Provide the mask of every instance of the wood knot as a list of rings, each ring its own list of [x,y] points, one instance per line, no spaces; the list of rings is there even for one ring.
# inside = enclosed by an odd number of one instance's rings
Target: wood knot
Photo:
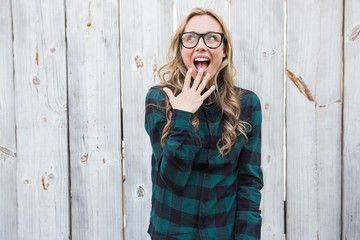
[[[135,59],[136,66],[139,70],[139,68],[143,68],[144,66],[142,59],[138,56],[136,56]]]
[[[42,186],[45,191],[47,191],[49,186],[50,186],[51,182],[52,184],[54,180],[54,176],[51,172],[49,175],[46,171],[42,177],[41,182],[42,180]]]
[[[144,197],[145,191],[145,190],[142,186],[138,186],[137,191],[137,197]]]
[[[314,99],[310,91],[310,90],[304,81],[303,81],[301,76],[296,77],[291,71],[287,70],[286,71],[287,75],[289,79],[293,82],[298,89],[300,93],[304,95],[309,101],[314,102]]]
[[[87,163],[88,159],[88,153],[85,153],[81,158],[81,163]]]
[[[32,81],[34,85],[39,85],[40,83],[40,79],[36,76],[35,76]]]
[[[360,24],[359,24],[355,26],[351,31],[348,37],[350,41],[354,42],[356,40],[360,33]]]

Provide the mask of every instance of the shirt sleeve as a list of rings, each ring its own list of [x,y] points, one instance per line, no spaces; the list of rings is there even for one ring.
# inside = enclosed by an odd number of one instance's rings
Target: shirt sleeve
[[[180,191],[185,187],[191,172],[193,163],[196,153],[200,150],[201,144],[200,139],[191,123],[192,114],[193,113],[174,109],[172,111],[171,124],[168,137],[163,147],[160,142],[163,130],[166,123],[165,108],[165,94],[161,88],[151,88],[148,93],[145,100],[145,128],[150,138],[153,154],[154,161],[153,162],[162,180],[171,191]]]
[[[260,208],[261,194],[260,190],[263,188],[263,178],[261,166],[261,128],[262,118],[260,101],[254,93],[250,93],[249,96],[245,96],[246,100],[242,104],[242,114],[246,116],[243,120],[247,121],[251,126],[251,130],[248,135],[248,139],[241,152],[239,158],[238,181],[237,204],[235,235],[237,240],[259,240],[261,235],[261,226],[262,220]]]

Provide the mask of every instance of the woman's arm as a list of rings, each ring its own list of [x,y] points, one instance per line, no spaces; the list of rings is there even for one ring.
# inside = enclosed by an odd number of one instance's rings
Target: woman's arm
[[[155,166],[161,178],[170,190],[175,191],[181,191],[185,186],[190,175],[195,155],[199,150],[201,146],[200,138],[196,135],[195,130],[191,123],[192,113],[175,109],[172,110],[171,125],[167,140],[163,147],[160,142],[163,130],[166,123],[165,108],[165,102],[166,100],[164,91],[160,88],[151,88],[147,94],[146,98],[145,129],[149,135],[152,147]]]
[[[262,119],[260,99],[253,93],[251,92],[242,97],[246,98],[242,103],[241,107],[243,116],[247,116],[245,120],[250,123],[252,128],[247,141],[242,150],[239,157],[238,182],[237,205],[236,226],[235,231],[237,240],[256,240],[260,239],[262,218],[261,217],[261,212],[259,208],[261,199],[261,195],[260,191],[263,186],[263,177],[261,167],[261,127]]]

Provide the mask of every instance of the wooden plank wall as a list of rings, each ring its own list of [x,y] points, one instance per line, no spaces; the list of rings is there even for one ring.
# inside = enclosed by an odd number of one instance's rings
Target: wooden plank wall
[[[158,82],[156,72],[165,61],[170,37],[179,22],[191,8],[199,6],[213,9],[223,17],[233,33],[237,85],[252,90],[258,94],[262,102],[263,127],[262,162],[265,183],[261,207],[263,215],[262,240],[297,239],[333,239],[354,240],[360,238],[360,192],[358,188],[360,181],[360,110],[359,86],[360,33],[359,0],[280,1],[248,0],[239,1],[223,0],[126,0],[50,1],[0,0],[0,239],[128,239],[149,239],[146,231],[148,226],[151,194],[150,167],[151,147],[144,128],[144,98],[148,89]]]
[[[91,239],[95,240],[102,239],[122,239],[122,193],[121,128],[120,59],[120,39],[119,6],[118,1],[70,1],[66,1],[67,33],[67,58],[69,122],[69,134],[71,189],[71,220],[72,226],[71,231],[73,240]]]
[[[286,59],[287,83],[286,119],[287,139],[287,235],[289,239],[339,239],[341,232],[341,164],[342,92],[341,88],[342,74],[342,30],[343,2],[338,0],[324,1],[309,1],[293,0],[287,2],[287,55]]]
[[[11,8],[10,0],[2,0],[0,10],[0,239],[6,239],[10,236],[17,236],[18,222],[17,196],[16,177],[17,168],[16,145],[15,104],[14,92],[13,55],[12,23]]]
[[[11,1],[12,5],[11,13],[13,29],[13,58],[8,61],[13,61],[14,85],[13,95],[15,103],[13,111],[15,115],[16,151],[16,172],[12,174],[13,180],[11,184],[16,188],[17,199],[16,208],[17,217],[16,234],[4,239],[12,239],[16,236],[20,239],[66,239],[69,235],[70,224],[69,219],[69,178],[67,124],[67,82],[65,28],[65,13],[63,1]]]
[[[356,0],[348,0],[345,2],[344,27],[344,33],[343,37],[344,45],[344,97],[343,120],[343,164],[343,180],[342,184],[343,188],[342,205],[342,221],[343,225],[342,234],[342,239],[360,239],[360,176],[360,113],[359,109],[360,101],[360,97],[359,93],[360,87],[360,73],[359,69],[360,63],[360,16],[359,12],[360,6],[360,1]]]
[[[122,63],[123,69],[122,73],[123,99],[123,114],[125,165],[126,173],[124,177],[125,181],[126,229],[126,239],[149,239],[146,233],[149,221],[151,194],[151,181],[150,177],[151,167],[151,147],[150,142],[144,128],[144,117],[145,107],[144,100],[147,90],[157,82],[155,77],[157,69],[165,60],[167,47],[172,30],[172,5],[171,1],[165,0],[149,0],[145,1],[141,0],[136,0],[132,1],[122,1],[121,6],[121,12],[122,40]]]
[[[232,1],[231,8],[231,28],[234,40],[235,64],[237,71],[237,84],[245,88],[251,89],[259,95],[261,101],[263,118],[262,133],[262,166],[264,173],[264,183],[266,187],[262,191],[263,195],[261,208],[263,216],[262,239],[283,239],[284,233],[284,115],[284,78],[283,74],[284,56],[284,8],[283,1],[277,0],[272,1],[250,0],[248,1]]]

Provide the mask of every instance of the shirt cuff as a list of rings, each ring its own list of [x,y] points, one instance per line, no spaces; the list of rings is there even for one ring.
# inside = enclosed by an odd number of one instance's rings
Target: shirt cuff
[[[173,128],[184,130],[193,128],[191,120],[193,113],[181,110],[175,109],[172,110],[171,123],[171,127],[175,127]]]

